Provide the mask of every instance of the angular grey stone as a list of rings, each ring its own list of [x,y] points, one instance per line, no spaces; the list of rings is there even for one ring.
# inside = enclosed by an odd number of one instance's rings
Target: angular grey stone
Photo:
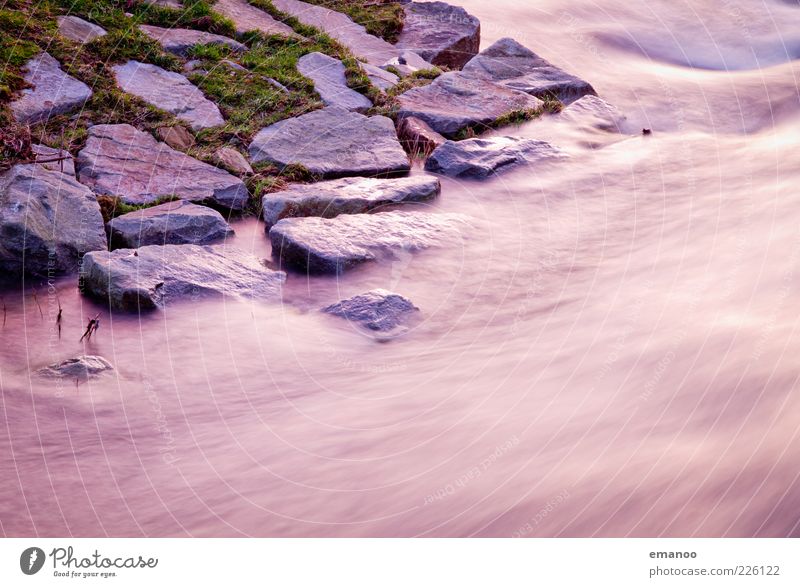
[[[426,157],[435,149],[446,141],[445,137],[435,131],[425,122],[413,116],[408,116],[399,120],[397,124],[397,133],[401,142],[409,153],[413,154],[421,154]]]
[[[515,111],[541,108],[544,104],[541,100],[528,94],[486,81],[467,76],[460,72],[449,72],[441,75],[428,85],[409,90],[398,97],[399,106],[398,119],[413,116],[426,122],[432,129],[448,138],[452,138],[463,129],[473,126],[489,125],[502,117]]]
[[[127,204],[150,204],[161,198],[174,195],[182,199],[197,202],[209,202],[228,209],[241,210],[246,206],[250,194],[240,179],[225,171],[192,158],[157,141],[149,134],[124,124],[120,125],[96,125],[90,128],[86,146],[79,152],[77,162],[79,179],[97,193],[118,196]]]
[[[57,60],[45,52],[26,62],[24,80],[33,87],[23,89],[21,97],[8,104],[16,121],[25,124],[33,124],[47,120],[49,117],[67,113],[80,108],[92,95],[91,89],[85,84],[63,72]]]
[[[315,216],[330,218],[343,214],[355,214],[364,213],[391,205],[429,201],[439,195],[441,188],[439,180],[433,177],[421,175],[402,178],[385,179],[352,177],[306,184],[292,184],[286,190],[266,194],[262,199],[263,215],[267,230],[281,219],[292,217]]]
[[[238,175],[246,175],[253,174],[253,169],[244,156],[240,152],[233,148],[229,147],[221,147],[214,152],[213,158],[217,164]]]
[[[367,76],[372,84],[383,91],[387,91],[396,85],[399,81],[399,77],[396,75],[379,67],[366,63],[360,62],[359,64],[361,69]]]
[[[314,52],[302,56],[297,62],[297,69],[300,73],[314,82],[315,89],[320,96],[324,104],[328,106],[338,106],[353,111],[364,112],[372,107],[372,102],[365,96],[348,87],[345,74],[345,67],[342,62],[319,52]]]
[[[180,299],[221,296],[240,298],[274,299],[279,297],[285,273],[268,269],[260,259],[245,251],[224,245],[199,246],[189,244],[181,245],[147,246],[137,249],[119,249],[114,251],[89,253],[83,258],[82,271],[85,293],[106,301],[112,309],[131,311],[161,308]]]
[[[571,102],[584,95],[597,93],[589,83],[558,68],[512,39],[504,38],[499,40],[469,61],[463,68],[462,72],[481,79],[490,80],[541,98],[553,96],[565,103]]]
[[[35,155],[35,162],[48,170],[61,172],[69,175],[73,178],[76,178],[75,164],[72,155],[67,151],[48,147],[44,145],[31,145],[32,150]]]
[[[195,144],[195,137],[187,130],[182,126],[177,125],[168,127],[159,127],[156,131],[158,138],[165,142],[171,147],[181,150],[187,150]]]
[[[479,51],[480,41],[480,21],[462,8],[442,2],[410,2],[404,6],[405,17],[403,28],[398,38],[397,47],[411,50],[433,65],[459,69]]]
[[[224,120],[217,106],[205,97],[202,92],[181,74],[167,71],[157,66],[129,60],[126,64],[113,66],[117,82],[122,90],[138,97],[158,108],[174,114],[177,118],[186,122],[195,130],[217,126],[224,124]]]
[[[263,129],[255,136],[249,148],[250,159],[253,163],[268,161],[283,166],[291,164],[302,164],[313,174],[327,178],[358,175],[372,175],[405,172],[410,169],[409,161],[398,140],[391,119],[381,116],[368,117],[339,107],[329,107],[294,118],[286,119]]]
[[[85,44],[95,39],[106,35],[108,33],[101,27],[75,16],[57,16],[59,34],[69,39],[81,44]]]
[[[281,35],[289,37],[298,37],[293,29],[289,26],[272,18],[268,13],[249,4],[247,0],[219,0],[213,6],[214,10],[234,22],[237,34],[241,34],[251,31],[258,31],[267,35]]]
[[[77,357],[61,361],[38,370],[38,374],[45,377],[85,381],[106,372],[115,370],[112,365],[106,358],[99,356],[83,355]]]
[[[489,138],[476,138],[459,141],[448,141],[433,151],[425,164],[426,170],[454,177],[482,179],[516,164],[567,157],[561,150],[543,141],[513,137],[493,137]]]
[[[400,295],[384,289],[375,289],[339,302],[323,308],[324,312],[347,320],[352,323],[370,330],[386,334],[403,332],[411,321],[419,315],[419,309],[408,299]]]
[[[184,57],[188,55],[190,49],[196,45],[221,45],[226,46],[235,52],[243,52],[248,49],[245,45],[228,37],[198,30],[178,28],[165,28],[149,25],[140,25],[140,29],[150,37],[161,44],[166,51]]]
[[[231,235],[233,231],[220,213],[207,207],[198,205],[185,201],[173,201],[119,216],[111,220],[107,226],[111,248],[137,248],[148,245],[181,244],[208,244]]]
[[[559,113],[557,118],[575,125],[596,128],[604,131],[621,132],[625,122],[626,118],[618,109],[601,98],[593,95],[586,95],[571,104]]]
[[[421,70],[436,69],[434,66],[412,51],[408,50],[400,50],[398,54],[389,60],[380,65],[383,70],[391,67],[399,71],[402,76],[406,76]]]
[[[454,214],[434,214],[418,212],[383,212],[374,214],[341,215],[331,219],[312,217],[288,218],[280,221],[269,230],[273,254],[286,267],[291,267],[313,273],[328,273],[337,274],[364,262],[393,257],[395,253],[409,253],[459,240],[461,236],[461,229],[467,226],[466,217]]]
[[[99,206],[93,193],[68,174],[50,170],[39,164],[14,165],[0,176],[0,272],[37,275],[63,274],[76,270],[85,251],[106,250],[106,236]]]
[[[179,0],[144,0],[145,3],[165,8],[171,8],[169,9],[179,10],[183,8],[182,2]]]

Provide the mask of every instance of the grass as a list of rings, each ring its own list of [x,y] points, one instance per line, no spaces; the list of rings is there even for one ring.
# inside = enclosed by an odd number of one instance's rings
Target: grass
[[[346,14],[355,22],[364,26],[368,33],[384,39],[391,43],[395,43],[403,27],[404,19],[404,11],[402,5],[398,2],[384,2],[373,0],[305,0],[309,3],[322,6]]]
[[[103,195],[98,195],[97,199],[104,222],[108,222],[115,217],[139,210],[148,208],[168,202],[180,199],[175,196],[165,196],[147,204],[136,205],[126,204],[119,196]]]

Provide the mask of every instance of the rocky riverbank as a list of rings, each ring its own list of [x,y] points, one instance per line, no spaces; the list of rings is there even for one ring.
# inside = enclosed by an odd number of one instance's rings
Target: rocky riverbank
[[[11,275],[49,276],[81,273],[84,292],[120,311],[157,309],[184,298],[212,295],[280,300],[280,284],[294,272],[340,273],[358,264],[390,259],[396,254],[452,244],[470,235],[470,218],[413,209],[439,196],[442,187],[434,175],[407,175],[418,164],[433,173],[485,181],[515,165],[557,165],[566,153],[541,140],[479,134],[542,116],[558,116],[571,125],[590,116],[606,132],[617,132],[620,115],[597,95],[591,84],[568,73],[511,39],[502,39],[480,52],[480,21],[459,7],[440,2],[383,3],[338,2],[342,12],[298,0],[224,0],[165,6],[136,2],[56,2],[45,9],[26,0],[15,0],[0,11],[0,24],[18,44],[0,46],[12,58],[0,82],[3,127],[0,178],[0,267]],[[380,289],[326,308],[371,330],[397,330],[402,316],[425,312],[398,295]],[[244,213],[261,216],[279,272],[243,252],[219,245],[235,229],[228,224]],[[348,16],[368,21],[369,13],[398,20],[366,28]],[[33,29],[21,22],[26,10],[41,19]]]

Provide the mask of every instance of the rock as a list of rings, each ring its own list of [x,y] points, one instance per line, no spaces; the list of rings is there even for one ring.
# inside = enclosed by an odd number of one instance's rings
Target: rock
[[[84,252],[106,249],[106,238],[100,208],[93,193],[68,174],[47,169],[41,164],[14,165],[0,177],[0,272],[46,276],[68,273],[77,269]]]
[[[387,91],[396,85],[399,81],[399,77],[396,75],[379,67],[367,63],[359,62],[359,65],[362,70],[367,76],[372,84],[383,91]]]
[[[111,363],[101,356],[83,355],[53,364],[38,370],[38,374],[45,377],[85,381],[90,378],[98,376],[114,369]]]
[[[412,154],[421,154],[426,157],[435,149],[446,141],[447,139],[432,129],[426,122],[413,116],[409,116],[399,120],[397,124],[397,130],[398,136],[406,151]]]
[[[183,8],[181,0],[144,0],[145,3],[161,7],[175,10],[179,10]]]
[[[541,108],[544,104],[541,100],[528,94],[486,81],[467,76],[459,72],[449,72],[441,75],[428,85],[409,90],[398,97],[399,106],[398,119],[413,116],[426,122],[432,129],[448,138],[453,138],[463,129],[473,126],[489,125],[504,116],[516,111]]]
[[[75,16],[59,16],[57,18],[59,35],[81,44],[85,44],[95,39],[106,35],[108,33],[101,27],[89,22]]]
[[[516,164],[532,162],[547,159],[567,157],[561,150],[543,141],[513,137],[492,137],[490,138],[476,138],[459,141],[448,141],[433,151],[425,164],[425,170],[454,177],[482,179]]]
[[[343,318],[361,327],[384,334],[399,334],[406,330],[406,325],[419,315],[419,309],[408,299],[398,294],[382,289],[375,289],[339,302],[323,308],[323,312]]]
[[[140,25],[139,28],[150,37],[161,44],[166,51],[182,57],[187,57],[191,48],[197,45],[223,45],[235,52],[247,52],[247,47],[243,44],[228,37],[198,30],[178,28],[165,28],[149,25]]]
[[[466,218],[453,214],[434,214],[418,212],[384,212],[375,214],[341,215],[331,219],[314,217],[288,218],[280,221],[270,229],[269,234],[274,256],[280,260],[282,266],[295,268],[315,274],[324,273],[339,274],[359,264],[385,257],[391,258],[394,253],[409,253],[459,239]]]
[[[241,210],[246,207],[249,196],[248,191],[241,180],[225,171],[192,158],[157,141],[149,134],[124,124],[120,125],[96,125],[90,128],[86,146],[79,152],[77,162],[79,180],[93,189],[95,193],[120,196],[123,202],[130,204],[150,204],[161,198],[174,195],[184,200],[212,203],[227,209]]]
[[[248,175],[253,174],[253,169],[244,156],[238,151],[230,147],[220,147],[214,154],[213,158],[217,164],[225,168],[232,173],[239,175]]]
[[[389,179],[363,178],[345,178],[308,184],[292,184],[286,190],[266,194],[262,199],[264,221],[268,230],[282,218],[310,216],[330,218],[343,214],[355,214],[364,213],[391,205],[429,201],[438,196],[441,190],[440,181],[430,176],[418,175],[412,177]]]
[[[137,248],[148,245],[181,244],[208,244],[232,234],[233,231],[220,213],[212,209],[185,201],[174,201],[119,216],[108,222],[109,239],[112,248]]]
[[[594,128],[605,131],[618,132],[623,132],[621,129],[624,124],[626,117],[620,113],[618,109],[601,98],[593,95],[586,95],[571,104],[559,113],[558,118],[575,125]]]
[[[278,90],[285,94],[290,94],[290,90],[285,86],[276,80],[272,78],[262,76],[262,79],[264,79],[271,85]]]
[[[83,258],[82,273],[85,293],[106,301],[112,309],[130,311],[161,308],[181,299],[219,296],[267,299],[279,297],[285,273],[268,269],[259,259],[247,252],[224,245],[202,246],[188,244],[182,245],[147,246],[135,250],[129,249],[89,253]]]
[[[497,82],[517,90],[542,98],[552,96],[566,103],[573,101],[586,94],[597,94],[589,83],[563,71],[510,38],[502,38],[469,61],[462,70],[465,73],[478,78]]]
[[[58,61],[44,51],[26,63],[24,79],[31,86],[22,90],[22,96],[9,104],[12,114],[18,123],[33,124],[47,120],[49,117],[67,113],[80,108],[92,95],[91,89],[85,84],[61,71]]]
[[[402,76],[406,76],[421,70],[434,69],[434,66],[415,53],[409,50],[400,50],[398,55],[389,60],[380,66],[383,69],[391,67],[398,70]]]
[[[35,156],[35,162],[46,169],[67,174],[73,178],[76,177],[75,165],[73,157],[68,151],[52,148],[42,145],[32,145],[31,148]]]
[[[339,107],[329,107],[294,118],[283,120],[259,131],[249,147],[250,160],[254,163],[268,161],[283,166],[294,164],[303,165],[313,174],[326,178],[357,175],[373,175],[406,172],[410,169],[409,161],[398,140],[391,119],[381,116],[368,117]]]
[[[372,102],[365,96],[348,87],[345,74],[345,67],[342,62],[319,52],[314,52],[302,56],[297,62],[297,69],[300,73],[314,82],[315,89],[320,96],[324,104],[328,106],[338,106],[352,111],[365,112],[372,107]]]
[[[364,27],[354,22],[346,15],[324,7],[311,4],[297,0],[273,0],[272,4],[279,10],[296,18],[302,23],[319,29],[350,49],[355,56],[366,59],[369,63],[379,66],[397,55],[398,49],[384,40],[367,33]]]
[[[161,140],[173,148],[185,151],[191,148],[195,143],[195,138],[187,129],[181,126],[174,126],[170,127],[161,127],[157,129],[156,133]]]
[[[404,6],[405,18],[403,28],[398,38],[396,46],[414,51],[421,57],[434,65],[458,69],[478,53],[480,44],[480,21],[462,8],[442,2],[410,2]]]
[[[224,124],[224,120],[217,106],[205,97],[202,92],[181,74],[167,71],[157,66],[129,60],[126,64],[113,66],[117,82],[122,90],[138,97],[152,105],[173,114],[190,125],[193,130],[208,128]]]
[[[194,73],[199,72],[204,70],[201,70],[202,60],[193,59],[186,62],[183,66],[182,70],[187,73]]]
[[[268,13],[249,4],[247,0],[218,0],[214,5],[214,10],[233,21],[238,35],[251,31],[257,31],[267,35],[282,35],[288,37],[298,37],[291,27],[274,19]]]

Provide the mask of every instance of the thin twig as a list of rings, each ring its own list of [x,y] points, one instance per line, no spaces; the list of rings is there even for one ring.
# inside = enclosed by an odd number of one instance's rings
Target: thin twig
[[[38,297],[36,290],[35,291],[34,289],[32,294],[40,313],[40,316],[43,320],[43,312],[41,306],[39,302]]]

